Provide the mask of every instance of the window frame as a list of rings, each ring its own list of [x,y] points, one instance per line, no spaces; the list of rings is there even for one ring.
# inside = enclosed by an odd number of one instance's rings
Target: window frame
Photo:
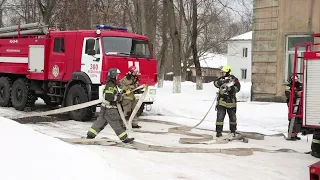
[[[312,43],[314,43],[314,39],[311,35],[307,34],[297,34],[293,35],[286,35],[285,38],[285,70],[284,79],[284,83],[287,82],[291,75],[288,74],[289,70],[289,59],[290,55],[293,55],[293,61],[294,63],[294,58],[295,50],[289,50],[289,39],[291,38],[295,38],[308,37],[312,38]],[[300,69],[301,72],[303,69],[303,62],[301,62],[297,64],[297,69]],[[301,57],[303,52],[305,52],[305,50],[298,50],[298,56]],[[299,78],[301,78],[300,76]],[[292,65],[293,67],[293,64]]]
[[[247,69],[242,68],[240,69],[241,71],[241,78],[242,80],[246,80],[247,78]],[[245,79],[244,77],[245,75]]]
[[[246,57],[244,58],[248,57],[248,48],[247,47],[243,47],[242,50],[242,57]]]
[[[53,43],[53,47],[52,52],[57,53],[65,53],[65,37],[63,36],[57,36],[55,37],[54,38]],[[57,50],[55,44],[56,46],[56,40],[60,41],[59,42],[58,51],[55,50]]]

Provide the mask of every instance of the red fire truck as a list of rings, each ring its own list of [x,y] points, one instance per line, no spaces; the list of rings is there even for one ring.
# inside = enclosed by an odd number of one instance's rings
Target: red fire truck
[[[302,134],[309,134],[308,131],[312,130],[313,132],[312,150],[311,154],[316,157],[319,156],[320,140],[320,90],[319,92],[320,86],[319,80],[320,76],[320,43],[302,42],[295,45],[295,52],[293,72],[293,76],[298,76],[302,84],[302,91],[299,97],[294,102],[294,92],[290,96],[289,111],[288,115],[291,120],[290,124],[293,127],[295,119],[299,117],[302,121]],[[310,180],[320,180],[320,162],[313,164],[309,167]],[[320,33],[311,35],[314,37],[318,37],[320,40]],[[291,89],[294,89],[295,85],[295,81],[293,81]],[[291,127],[287,136],[290,137],[290,131],[293,132]],[[318,152],[313,152],[316,148]]]
[[[136,34],[128,32],[126,28],[107,26],[109,25],[97,25],[95,30],[87,30],[57,31],[39,23],[32,23],[22,25],[0,28],[0,106],[5,107],[13,106],[17,110],[21,111],[25,109],[34,107],[35,102],[38,97],[42,98],[47,105],[54,105],[69,106],[97,99],[99,98],[99,89],[105,82],[107,72],[109,68],[118,68],[121,72],[119,78],[122,78],[128,70],[128,67],[133,65],[137,67],[140,72],[139,79],[141,84],[155,85],[157,81],[156,61],[153,54],[152,46],[146,36]],[[90,120],[93,116],[96,110],[96,106],[69,112],[70,118],[80,121]]]

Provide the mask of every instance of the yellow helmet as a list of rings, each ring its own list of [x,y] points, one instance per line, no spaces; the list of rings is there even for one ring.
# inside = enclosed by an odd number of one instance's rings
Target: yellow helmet
[[[230,75],[232,74],[231,69],[231,67],[229,66],[224,66],[221,68],[221,72],[224,72]]]

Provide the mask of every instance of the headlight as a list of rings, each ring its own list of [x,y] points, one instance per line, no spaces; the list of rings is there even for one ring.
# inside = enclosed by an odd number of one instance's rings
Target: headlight
[[[156,89],[150,89],[149,92],[150,95],[156,95]]]

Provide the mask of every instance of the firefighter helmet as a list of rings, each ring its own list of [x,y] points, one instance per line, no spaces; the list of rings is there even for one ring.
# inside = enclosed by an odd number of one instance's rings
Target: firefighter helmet
[[[221,69],[221,72],[225,72],[227,75],[231,75],[232,74],[231,69],[231,67],[226,65],[227,66],[223,66]]]
[[[138,69],[134,66],[130,66],[129,68],[129,72],[132,73],[138,73]]]
[[[120,74],[120,70],[116,68],[111,68],[110,70],[109,68],[108,74],[108,78],[115,79],[116,79],[117,75]]]

